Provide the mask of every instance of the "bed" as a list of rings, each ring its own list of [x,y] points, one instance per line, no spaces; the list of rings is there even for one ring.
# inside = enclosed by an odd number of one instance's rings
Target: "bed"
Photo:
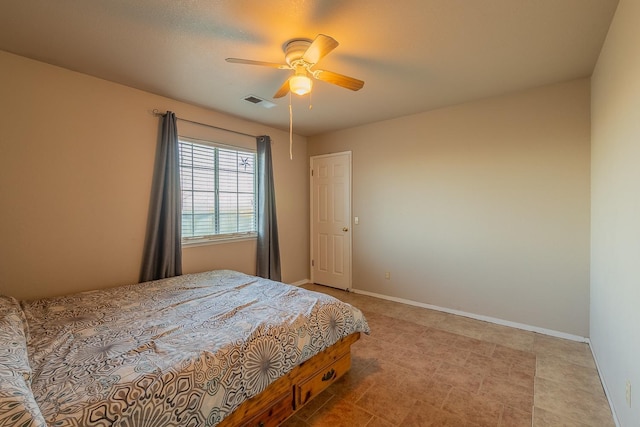
[[[370,329],[359,309],[327,295],[232,271],[223,270],[189,275],[115,288],[85,292],[68,296],[21,302],[6,296],[0,297],[0,426],[194,426],[278,425],[347,371],[350,366],[350,345]]]

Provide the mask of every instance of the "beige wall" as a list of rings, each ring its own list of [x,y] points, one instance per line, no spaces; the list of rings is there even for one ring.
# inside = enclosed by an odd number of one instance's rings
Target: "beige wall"
[[[218,113],[0,51],[0,204],[0,291],[23,299],[136,282],[139,275],[159,120],[150,113],[154,109],[175,111],[178,116],[257,135],[268,134],[272,137],[283,276],[285,283],[308,279],[308,161],[305,138],[296,136],[294,142],[294,161],[288,159],[288,133]],[[193,272],[219,268],[229,268],[255,274],[255,241],[240,242],[188,248],[184,250],[184,272]],[[179,122],[179,133],[196,137],[219,137],[222,142],[255,147],[255,141],[235,137],[231,134],[214,135],[212,130]]]
[[[592,78],[592,188],[591,265],[591,341],[601,374],[621,426],[637,426],[640,419],[640,317],[640,29],[638,22],[640,3],[636,0],[621,0]],[[631,407],[626,403],[625,392],[627,380],[632,384]]]
[[[309,155],[349,150],[353,151],[353,216],[359,216],[359,225],[353,225],[353,288],[370,292],[581,336],[588,336],[589,317],[589,80],[584,79],[405,117],[309,138]],[[384,280],[384,271],[391,272],[391,280]]]

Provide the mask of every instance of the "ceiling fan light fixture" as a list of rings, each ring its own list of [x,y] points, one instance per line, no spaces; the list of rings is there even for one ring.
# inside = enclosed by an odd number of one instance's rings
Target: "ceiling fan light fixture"
[[[310,93],[313,85],[311,77],[332,84],[355,91],[360,90],[364,85],[364,81],[327,70],[319,70],[314,68],[318,62],[338,46],[338,42],[331,37],[323,34],[318,34],[314,40],[297,38],[287,41],[283,46],[286,64],[251,60],[236,58],[226,58],[226,62],[271,67],[286,70],[294,70],[294,75],[284,81],[272,98],[281,98],[292,92],[298,95],[304,95]]]
[[[312,88],[313,82],[308,76],[304,75],[300,75],[296,74],[289,79],[289,85],[291,92],[292,92],[298,95],[304,95],[310,93]]]

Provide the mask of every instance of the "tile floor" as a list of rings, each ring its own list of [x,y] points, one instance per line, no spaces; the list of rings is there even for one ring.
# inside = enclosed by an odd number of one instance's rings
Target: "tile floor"
[[[321,394],[285,423],[285,427],[328,426],[334,427],[423,426],[535,426],[583,426],[606,427],[615,425],[588,345],[444,313],[310,284],[304,288],[330,294],[359,307],[368,319],[372,332],[352,346],[352,370]]]

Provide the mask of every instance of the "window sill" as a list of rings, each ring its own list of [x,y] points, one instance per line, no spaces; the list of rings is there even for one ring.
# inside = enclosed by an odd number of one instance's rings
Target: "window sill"
[[[257,234],[249,234],[247,235],[240,235],[242,236],[232,235],[206,238],[198,239],[192,239],[182,240],[182,247],[184,248],[200,246],[213,245],[229,243],[252,240],[257,240]]]

